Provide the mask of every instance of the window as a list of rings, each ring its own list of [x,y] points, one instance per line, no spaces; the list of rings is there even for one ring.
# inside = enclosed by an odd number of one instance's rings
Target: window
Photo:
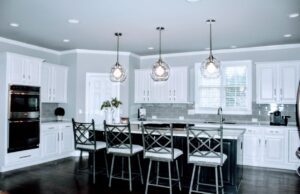
[[[214,79],[204,78],[201,74],[201,63],[195,63],[195,112],[198,113],[216,114],[217,108],[221,106],[225,114],[252,114],[252,61],[225,61],[221,63],[222,73],[220,77]]]

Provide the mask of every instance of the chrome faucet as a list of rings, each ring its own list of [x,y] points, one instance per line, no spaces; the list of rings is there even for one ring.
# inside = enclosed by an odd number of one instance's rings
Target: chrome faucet
[[[223,118],[223,114],[222,107],[219,107],[217,113],[218,116],[219,114],[220,118],[220,126],[223,127],[223,121],[226,119]]]

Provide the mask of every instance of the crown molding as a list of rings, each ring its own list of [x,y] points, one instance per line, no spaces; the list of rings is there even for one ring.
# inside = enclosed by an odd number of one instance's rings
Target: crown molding
[[[57,55],[60,55],[61,52],[59,51],[38,46],[26,43],[14,40],[5,38],[4,37],[0,37],[0,42],[6,43],[22,47],[26,48],[40,51],[49,53]]]
[[[217,54],[232,53],[246,52],[261,51],[278,50],[289,49],[300,48],[300,44],[285,44],[283,45],[272,45],[268,46],[252,47],[239,48],[231,49],[227,49],[213,50],[213,53]],[[208,51],[195,51],[191,52],[174,53],[166,54],[162,54],[164,58],[165,57],[181,57],[185,56],[202,55],[206,55],[210,52]],[[140,56],[140,58],[141,60],[146,59],[158,58],[159,55],[148,55],[146,56]]]
[[[72,50],[61,51],[60,54],[60,55],[73,54],[101,54],[112,55],[116,55],[116,51],[97,50],[80,49],[74,49]],[[139,58],[139,56],[133,53],[129,52],[119,52],[119,55],[126,56],[131,56]]]

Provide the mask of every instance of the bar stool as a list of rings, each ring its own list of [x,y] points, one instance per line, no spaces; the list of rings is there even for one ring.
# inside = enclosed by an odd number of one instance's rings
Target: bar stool
[[[95,166],[95,153],[98,151],[106,148],[106,142],[102,141],[96,141],[95,126],[94,120],[90,123],[75,122],[74,117],[72,120],[73,126],[74,140],[75,146],[75,150],[80,150],[80,155],[79,164],[83,163],[82,162],[82,152],[88,152],[93,154],[93,167],[92,165],[93,171],[93,182],[95,185],[95,177],[96,173]],[[107,161],[106,154],[104,151],[104,155],[106,168],[107,177],[108,175],[108,166]]]
[[[148,186],[153,186],[165,188],[169,188],[171,194],[172,194],[173,181],[177,181],[180,190],[181,192],[181,187],[178,163],[176,159],[184,153],[181,150],[173,147],[173,133],[172,124],[159,124],[161,125],[153,124],[149,124],[145,125],[142,123],[141,125],[143,137],[144,157],[150,159],[148,172],[147,179],[145,194],[148,194]],[[160,170],[159,166],[160,162],[166,162],[168,165],[168,171],[169,177],[160,177]],[[156,177],[152,180],[148,180],[150,179],[152,163],[153,161],[157,162]],[[172,178],[171,169],[171,164],[175,159],[176,166],[177,178]],[[164,185],[159,183],[159,179],[169,180],[169,186]]]
[[[143,179],[142,170],[140,162],[139,152],[143,151],[143,147],[139,145],[132,144],[131,132],[130,123],[126,124],[107,124],[105,120],[104,122],[104,126],[106,138],[107,152],[108,154],[112,154],[112,162],[110,174],[109,179],[109,187],[111,187],[111,183],[113,178],[115,179],[128,180],[129,182],[129,188],[131,192],[132,190],[132,182],[131,161],[131,157],[135,155],[136,155],[138,160],[139,170],[140,171],[139,176],[141,178],[141,182],[143,185]],[[121,176],[118,176],[113,174],[115,158],[117,156],[122,158],[122,169]],[[124,157],[128,157],[128,178],[125,177],[123,168],[124,166]]]
[[[198,189],[200,185],[211,187],[215,187],[217,194],[221,188],[222,194],[224,194],[224,187],[223,182],[222,167],[227,158],[227,157],[223,152],[223,126],[216,128],[187,127],[187,135],[188,163],[193,164],[193,168],[192,177],[190,185],[189,194],[193,192],[198,193],[208,193]],[[200,175],[201,167],[211,167],[215,169],[215,185],[206,183],[200,182]],[[195,174],[198,167],[196,189],[194,183]],[[221,185],[218,184],[219,178],[219,174],[220,176]]]

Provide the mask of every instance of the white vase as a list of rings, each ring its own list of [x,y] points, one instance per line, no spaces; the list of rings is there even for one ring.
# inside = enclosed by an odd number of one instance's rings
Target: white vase
[[[113,123],[113,113],[112,115],[113,112],[111,108],[107,108],[106,110],[105,108],[105,119],[106,123],[111,124]]]
[[[120,109],[118,108],[114,108],[113,115],[114,123],[120,123]]]

